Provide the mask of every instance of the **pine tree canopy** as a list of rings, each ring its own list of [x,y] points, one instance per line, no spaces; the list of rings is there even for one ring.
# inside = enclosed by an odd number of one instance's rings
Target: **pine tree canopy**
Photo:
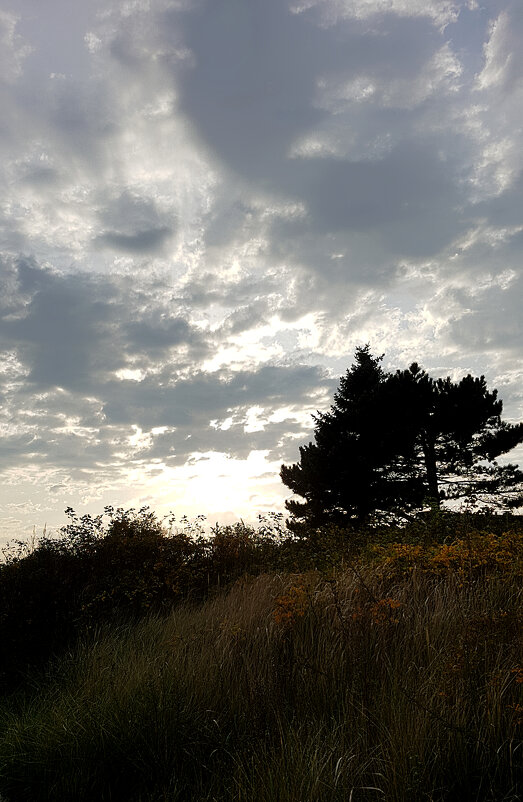
[[[282,482],[304,501],[288,500],[286,506],[291,515],[290,526],[298,533],[303,526],[314,527],[330,523],[341,525],[376,518],[392,518],[438,506],[449,500],[468,500],[469,504],[508,509],[523,505],[523,474],[516,465],[501,465],[495,460],[523,441],[523,423],[510,424],[501,420],[502,404],[495,390],[489,392],[484,376],[478,378],[468,375],[456,383],[448,378],[433,379],[415,362],[406,370],[389,373],[381,368],[382,356],[373,356],[368,345],[356,349],[355,362],[341,380],[330,411],[314,416],[314,441],[300,448],[300,462],[281,468]]]

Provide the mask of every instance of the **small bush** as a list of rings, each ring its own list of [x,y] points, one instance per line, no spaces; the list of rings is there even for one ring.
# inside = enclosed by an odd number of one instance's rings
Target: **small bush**
[[[487,533],[475,530],[467,532],[466,536],[455,539],[447,543],[427,545],[395,542],[388,545],[376,545],[370,548],[386,573],[400,575],[405,572],[418,571],[434,575],[446,575],[450,573],[461,581],[469,581],[481,575],[486,576],[496,573],[504,573],[523,578],[523,530],[510,529],[500,534]]]
[[[2,643],[0,662],[0,689],[20,680],[29,668],[40,665],[73,642],[76,637],[92,630],[103,622],[133,620],[151,612],[167,611],[184,599],[202,600],[213,590],[227,585],[244,574],[256,574],[277,564],[285,537],[279,516],[261,520],[258,531],[241,523],[231,526],[214,526],[209,537],[204,536],[201,516],[192,523],[183,516],[177,528],[171,516],[169,529],[146,507],[138,511],[107,507],[103,515],[77,517],[72,509],[68,509],[69,522],[56,538],[43,537],[31,551],[22,544],[7,553],[5,563],[0,565],[0,639]]]

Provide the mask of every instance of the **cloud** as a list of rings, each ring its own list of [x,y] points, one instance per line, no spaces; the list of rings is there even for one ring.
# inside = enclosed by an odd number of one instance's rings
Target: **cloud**
[[[146,320],[128,322],[124,328],[129,343],[134,349],[148,353],[159,351],[165,353],[166,349],[179,344],[201,346],[205,352],[204,338],[201,333],[192,327],[185,318],[177,318],[150,322]]]
[[[322,16],[323,21],[332,25],[343,19],[371,19],[377,16],[392,14],[401,17],[425,17],[437,26],[443,27],[457,20],[460,9],[465,5],[457,0],[429,0],[421,4],[416,0],[354,0],[350,3],[346,3],[341,0],[301,0],[291,6],[296,13],[300,13],[311,8],[316,9]]]
[[[19,350],[22,360],[29,369],[27,380],[42,388],[57,386],[69,389],[87,387],[97,371],[116,369],[122,365],[122,360],[114,347],[104,347],[104,343],[112,343],[113,314],[111,307],[111,295],[115,297],[115,290],[105,285],[104,298],[93,296],[94,283],[81,277],[60,278],[26,260],[20,260],[14,265],[9,266],[17,272],[19,312],[4,318],[0,324],[0,341],[5,349],[13,347]]]
[[[345,102],[342,96],[334,109],[325,99],[330,86],[345,84],[367,73],[376,81],[405,80],[418,75],[420,70],[441,48],[441,40],[427,22],[408,19],[401,26],[394,15],[382,17],[376,30],[355,21],[331,29],[319,24],[310,13],[293,14],[287,3],[272,1],[251,3],[236,14],[227,2],[207,3],[185,17],[186,38],[195,62],[180,74],[181,108],[189,116],[212,151],[243,176],[265,187],[280,189],[280,177],[288,184],[302,168],[287,157],[295,142],[306,134],[311,134]],[[447,61],[452,57],[447,48]],[[177,15],[174,24],[180,24]]]
[[[401,4],[384,15],[384,6],[362,7],[349,22],[340,18],[336,25],[323,25],[311,3],[299,13],[285,3],[253,4],[234,16],[228,3],[203,4],[184,18],[187,42],[192,54],[192,64],[179,74],[181,106],[213,153],[240,178],[260,205],[279,198],[281,203],[303,210],[299,216],[275,213],[271,225],[258,225],[268,238],[268,254],[332,277],[379,282],[382,275],[390,275],[390,257],[425,257],[437,254],[459,234],[463,189],[460,179],[462,146],[450,141],[447,150],[437,153],[435,135],[426,130],[424,103],[430,98],[447,106],[458,89],[461,69],[457,56],[432,23],[450,4],[435,4],[426,14],[412,17],[410,4]],[[373,28],[361,21],[370,14],[376,16]],[[364,260],[367,266],[363,272],[357,264]],[[373,130],[374,140],[369,142],[368,129]]]
[[[132,254],[152,253],[161,252],[167,240],[173,233],[173,223],[168,214],[159,212],[154,201],[148,198],[142,198],[128,191],[124,191],[105,209],[99,213],[100,220],[105,230],[103,234],[98,235],[95,241],[101,245]]]
[[[183,316],[165,317],[152,316],[147,308],[154,304],[158,287],[149,285],[135,290],[126,282],[79,273],[63,275],[41,267],[33,259],[4,260],[3,302],[4,313],[0,322],[0,345],[6,353],[16,353],[25,372],[27,385],[32,392],[57,388],[74,393],[94,394],[119,371],[132,368],[147,370],[171,361],[173,348],[182,346],[184,352],[178,363],[178,367],[185,365],[190,353],[198,354],[200,358],[208,353],[205,336]]]
[[[118,474],[124,467],[123,454],[131,460],[138,450],[141,461],[163,456],[180,464],[197,450],[225,449],[225,430],[217,429],[211,422],[232,415],[236,422],[228,441],[228,453],[245,456],[262,446],[274,450],[274,436],[283,437],[285,426],[272,424],[242,439],[249,408],[261,402],[267,417],[284,405],[299,409],[331,387],[331,382],[318,367],[291,364],[263,365],[241,370],[221,369],[208,374],[195,366],[212,352],[212,338],[180,314],[151,314],[150,309],[158,309],[158,284],[135,288],[128,282],[81,274],[62,275],[42,267],[33,259],[15,259],[3,262],[3,314],[0,324],[0,345],[5,355],[13,354],[12,362],[4,361],[3,386],[5,420],[12,423],[5,439],[3,469],[35,464],[85,471],[104,465]],[[173,433],[165,437],[153,435],[155,450],[133,444],[132,427],[148,432],[167,429]]]
[[[150,229],[130,234],[124,234],[116,232],[107,232],[97,238],[99,243],[115,250],[133,254],[148,253],[156,251],[161,248],[167,236],[171,233],[169,228],[161,228],[157,229]]]
[[[291,461],[312,433],[310,413],[326,407],[358,344],[369,342],[393,370],[416,359],[437,375],[473,371],[499,387],[509,417],[521,417],[521,267],[523,186],[521,4],[510,0],[353,0],[259,0],[240,4],[225,0],[87,3],[73,14],[66,0],[49,0],[45,12],[29,0],[9,1],[0,16],[0,38],[4,46],[0,174],[4,191],[0,205],[0,383],[3,479],[10,490],[6,519],[22,521],[21,490],[35,498],[31,514],[59,514],[64,503],[93,505],[148,497],[185,499],[216,470],[257,500],[266,488],[259,476],[273,472],[269,499],[284,497],[285,489],[276,490],[278,462]],[[225,479],[215,479],[228,500]]]
[[[14,82],[22,73],[24,62],[31,52],[32,48],[23,38],[19,33],[17,29],[18,17],[14,14],[4,11],[0,11],[0,69],[1,81],[10,84]]]

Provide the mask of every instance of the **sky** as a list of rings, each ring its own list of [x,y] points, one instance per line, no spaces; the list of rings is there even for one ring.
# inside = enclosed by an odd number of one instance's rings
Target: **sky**
[[[0,540],[63,526],[65,507],[96,515],[107,505],[141,508],[227,523],[281,510],[290,492],[279,480],[280,465],[298,461],[298,447],[312,439],[313,412],[328,409],[340,377],[353,362],[355,347],[368,343],[390,371],[418,362],[434,376],[484,375],[503,400],[506,420],[523,420],[523,3],[504,0],[87,0],[0,0],[0,429]],[[510,460],[523,464],[522,448]]]

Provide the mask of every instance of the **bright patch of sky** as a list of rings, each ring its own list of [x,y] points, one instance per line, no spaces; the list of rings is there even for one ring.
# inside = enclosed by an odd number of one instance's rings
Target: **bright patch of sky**
[[[0,205],[0,411],[2,488],[0,538],[19,537],[62,525],[66,506],[97,514],[105,504],[140,507],[229,521],[281,509],[288,492],[278,479],[279,465],[297,460],[299,446],[312,437],[312,413],[328,407],[339,378],[352,362],[355,347],[368,342],[392,370],[416,360],[435,375],[485,374],[490,387],[498,386],[508,420],[523,418],[523,273],[523,7],[519,0],[277,0],[137,0],[75,4],[62,0],[5,0],[0,15],[0,172],[4,189]]]

